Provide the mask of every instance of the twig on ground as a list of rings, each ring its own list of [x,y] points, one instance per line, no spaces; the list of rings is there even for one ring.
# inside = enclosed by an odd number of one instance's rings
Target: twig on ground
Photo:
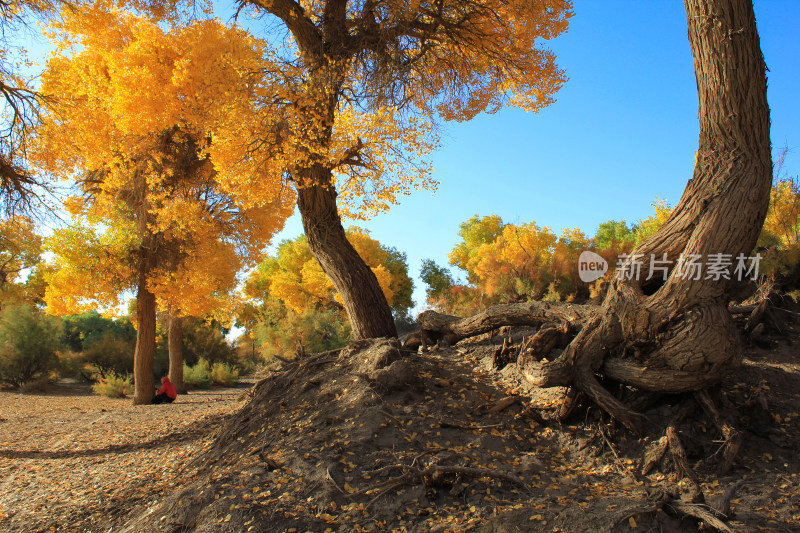
[[[731,517],[731,501],[737,490],[742,486],[749,482],[746,480],[742,479],[733,484],[726,489],[720,501],[719,509],[720,513],[727,517]]]
[[[520,402],[521,398],[518,396],[510,396],[503,398],[494,403],[494,405],[487,410],[494,413],[500,412],[513,405]]]
[[[339,487],[339,486],[333,478],[330,472],[330,468],[326,468],[326,477],[334,486],[340,493],[344,495],[349,496],[343,489]]]
[[[468,430],[480,430],[500,427],[504,424],[501,423],[485,425],[464,425],[453,422],[443,420],[439,420],[440,427],[447,428],[452,428]]]
[[[707,525],[725,533],[733,533],[729,526],[716,516],[713,511],[707,505],[691,503],[680,500],[673,500],[666,505],[681,513],[701,520]]]

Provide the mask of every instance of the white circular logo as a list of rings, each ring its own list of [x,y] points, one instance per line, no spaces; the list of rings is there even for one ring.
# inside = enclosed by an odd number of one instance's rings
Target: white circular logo
[[[579,276],[582,281],[588,283],[592,282],[604,276],[605,273],[608,269],[608,262],[601,256],[591,251],[583,251],[579,257],[578,264]]]

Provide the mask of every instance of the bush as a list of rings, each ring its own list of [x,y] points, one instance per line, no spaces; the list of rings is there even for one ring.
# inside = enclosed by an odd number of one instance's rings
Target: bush
[[[188,388],[197,388],[202,389],[211,387],[213,381],[212,376],[212,370],[209,363],[206,359],[202,358],[194,365],[190,366],[184,363],[184,385]]]
[[[62,342],[70,349],[75,352],[83,352],[96,342],[100,342],[109,335],[116,339],[124,340],[131,344],[135,344],[136,332],[129,319],[125,317],[114,320],[104,317],[96,311],[90,311],[77,315],[71,315],[63,318],[63,327]]]
[[[133,385],[129,377],[121,377],[115,374],[111,373],[101,379],[92,386],[93,391],[97,394],[113,398],[124,398],[133,391]]]
[[[561,294],[556,290],[555,283],[550,283],[550,284],[546,293],[541,300],[545,302],[557,303],[562,301]]]
[[[63,377],[67,377],[86,382],[92,382],[94,379],[94,373],[84,358],[82,353],[67,349],[58,352],[58,373]]]
[[[28,382],[47,377],[56,367],[58,362],[56,352],[60,346],[61,320],[49,316],[26,305],[7,307],[0,312],[0,380],[16,387]]]
[[[347,344],[351,339],[351,329],[346,319],[341,313],[331,310],[307,310],[302,313],[296,313],[287,309],[283,309],[284,314],[258,324],[255,329],[256,338],[262,353],[270,356],[274,353],[286,358],[294,358],[298,345],[298,340],[302,343],[307,353],[316,353],[339,348]]]
[[[211,371],[211,378],[214,384],[225,386],[232,386],[238,382],[239,370],[226,363],[217,362],[213,364]]]
[[[129,374],[133,372],[133,365],[135,345],[116,336],[113,332],[109,331],[93,342],[83,351],[83,359],[86,363],[95,367],[97,374],[102,378]]]
[[[194,317],[184,317],[183,322],[183,350],[184,360],[193,363],[202,359],[212,363],[219,361],[233,363],[236,359],[235,348],[229,344],[225,337],[225,330],[215,321],[207,321],[203,319]]]

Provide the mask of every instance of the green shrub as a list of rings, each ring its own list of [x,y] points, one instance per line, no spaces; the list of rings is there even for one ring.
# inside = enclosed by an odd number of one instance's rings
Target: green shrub
[[[94,341],[83,351],[84,362],[95,367],[99,377],[116,376],[129,374],[133,372],[133,363],[135,348],[135,343],[119,338],[113,332],[109,331]]]
[[[255,331],[257,342],[262,353],[269,359],[273,353],[286,358],[294,358],[298,345],[298,341],[302,342],[306,353],[316,353],[339,348],[350,342],[352,336],[350,326],[343,314],[333,310],[306,310],[300,314],[284,308],[281,313],[257,324]]]
[[[61,377],[66,377],[73,378],[80,381],[86,382],[90,382],[94,381],[94,373],[85,360],[82,353],[68,349],[59,351],[57,355],[58,361],[58,372]]]
[[[17,387],[25,383],[46,377],[56,368],[58,361],[56,353],[60,346],[61,320],[49,316],[26,305],[6,307],[0,311],[0,380]]]
[[[213,381],[212,378],[212,371],[209,362],[202,357],[195,365],[189,366],[184,363],[184,383],[187,388],[197,388],[202,389],[211,387]]]
[[[46,392],[54,380],[54,374],[49,374],[47,375],[42,375],[31,381],[27,381],[21,384],[18,389],[20,393],[33,393]]]
[[[102,378],[92,386],[93,391],[97,394],[113,398],[124,398],[133,391],[133,385],[129,377],[121,377],[115,374],[111,373]]]
[[[214,384],[225,386],[232,386],[238,382],[239,370],[226,363],[220,362],[213,363],[211,370],[211,378]]]
[[[235,348],[226,339],[226,330],[217,322],[195,317],[184,317],[183,322],[183,345],[184,359],[190,363],[194,363],[202,358],[211,363],[220,362],[234,363],[236,359]]]
[[[104,337],[110,335],[114,338],[126,341],[130,344],[135,344],[136,332],[127,316],[115,320],[104,317],[96,311],[90,311],[77,315],[71,315],[63,318],[63,327],[62,342],[70,349],[75,352],[83,352],[96,342],[102,341]]]

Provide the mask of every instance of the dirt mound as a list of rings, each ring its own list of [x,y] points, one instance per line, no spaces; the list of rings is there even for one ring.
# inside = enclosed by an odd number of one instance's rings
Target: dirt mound
[[[499,348],[519,341],[527,331],[518,328],[504,338],[486,335],[423,354],[405,352],[395,340],[361,341],[342,350],[314,355],[283,364],[252,389],[250,401],[221,427],[215,444],[192,464],[193,476],[180,480],[180,490],[156,504],[132,514],[124,531],[421,531],[459,531],[475,528],[490,531],[565,531],[630,530],[695,531],[699,521],[686,517],[694,508],[678,510],[674,466],[667,453],[646,476],[642,474],[643,455],[661,435],[633,440],[596,410],[569,425],[550,422],[525,405],[531,398],[493,369]],[[727,401],[742,410],[742,425],[748,429],[739,462],[724,480],[712,477],[713,447],[719,448],[717,430],[690,420],[679,427],[687,452],[706,482],[702,487],[710,505],[723,508],[724,491],[742,478],[728,498],[734,511],[727,523],[753,530],[763,527],[790,530],[800,517],[797,452],[800,448],[795,415],[763,419],[762,380],[779,370],[782,378],[769,398],[779,398],[781,413],[794,413],[798,403],[789,393],[800,385],[797,360],[768,363],[763,358],[792,348],[782,343],[778,350],[757,349],[723,394]],[[667,398],[648,408],[647,415],[669,417],[679,400]],[[564,390],[535,391],[537,405],[559,404]]]

